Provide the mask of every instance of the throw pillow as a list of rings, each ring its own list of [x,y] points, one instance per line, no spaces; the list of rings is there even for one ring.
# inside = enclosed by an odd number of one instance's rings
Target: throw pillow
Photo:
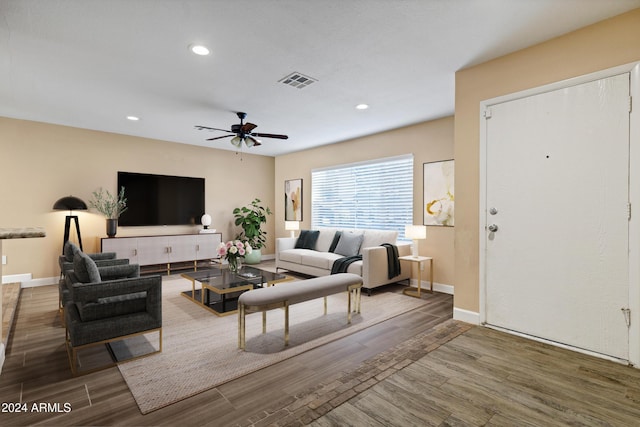
[[[305,239],[305,243],[304,248],[306,249],[315,250],[316,243],[318,239],[320,232],[317,230],[313,231],[309,231]]]
[[[86,283],[96,283],[101,282],[100,274],[97,266],[95,262],[87,255],[81,252],[77,252],[73,260],[74,268],[74,272],[76,276],[81,282]]]
[[[64,246],[63,255],[64,253],[65,261],[69,262],[73,262],[76,253],[81,252],[80,248],[76,245],[70,241],[67,241]]]
[[[305,242],[306,237],[309,231],[310,230],[301,230],[296,242],[295,247],[296,249],[300,249],[304,248]]]
[[[319,231],[306,230],[302,230],[295,244],[295,248],[302,249],[309,249],[313,250],[314,249],[319,236]]]
[[[342,234],[342,232],[340,231],[336,231],[331,244],[329,248],[329,252],[334,253],[337,245],[339,241]]]
[[[343,233],[342,234],[334,252],[335,253],[345,256],[345,257],[358,255],[363,238],[363,234]]]

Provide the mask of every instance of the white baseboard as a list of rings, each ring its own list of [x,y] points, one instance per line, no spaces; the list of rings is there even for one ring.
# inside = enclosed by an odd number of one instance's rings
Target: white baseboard
[[[0,374],[2,370],[2,369],[5,359],[5,348],[4,343],[0,342]]]
[[[31,273],[23,273],[25,274],[7,275],[2,277],[2,284],[15,283],[21,283],[21,288],[25,288],[43,286],[58,284],[59,278],[57,277],[41,278],[37,279],[33,279]]]
[[[51,277],[47,278],[44,278],[34,279],[26,281],[22,281],[21,288],[26,288],[44,286],[53,285],[57,285],[59,281],[59,277]]]
[[[435,291],[452,295],[454,294],[454,286],[435,282],[433,284],[433,290]],[[430,282],[422,280],[421,283],[421,289],[428,289]],[[417,286],[417,279],[411,279],[411,286]]]
[[[453,312],[453,319],[472,324],[476,325],[480,325],[480,317],[479,313],[466,310],[454,307]]]
[[[9,275],[2,276],[2,284],[13,283],[29,281],[32,279],[32,274],[29,273]]]

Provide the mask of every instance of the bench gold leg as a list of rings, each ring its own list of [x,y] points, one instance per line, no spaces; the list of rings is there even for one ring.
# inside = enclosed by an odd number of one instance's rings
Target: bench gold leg
[[[265,334],[266,332],[266,311],[263,311],[262,314],[262,333]]]
[[[240,304],[238,310],[238,329],[239,327],[238,336],[238,348],[244,350],[245,348],[245,320],[246,322],[245,315],[245,309],[244,304]]]
[[[285,337],[285,346],[288,346],[289,342],[289,305],[288,301],[285,301],[285,325],[284,329]]]

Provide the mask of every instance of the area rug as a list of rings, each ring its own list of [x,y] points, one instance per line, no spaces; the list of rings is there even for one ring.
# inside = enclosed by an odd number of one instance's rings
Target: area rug
[[[158,354],[117,365],[143,414],[153,411],[327,343],[343,337],[424,305],[426,301],[394,293],[378,292],[370,297],[363,295],[361,315],[354,313],[351,324],[347,324],[347,293],[329,296],[327,316],[323,314],[322,298],[290,306],[290,347],[284,347],[284,314],[282,310],[271,310],[267,316],[267,333],[262,335],[262,319],[260,313],[248,314],[246,324],[246,352],[238,349],[238,334],[237,315],[218,317],[181,295],[181,291],[191,289],[191,282],[184,279],[170,277],[163,280],[163,351]],[[126,352],[137,353],[136,347],[147,350],[158,346],[157,333],[129,344]]]

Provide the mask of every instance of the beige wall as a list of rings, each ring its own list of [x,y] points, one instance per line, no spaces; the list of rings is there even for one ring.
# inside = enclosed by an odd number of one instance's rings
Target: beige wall
[[[456,190],[455,265],[455,307],[479,313],[479,240],[481,236],[479,224],[479,138],[480,102],[492,98],[640,60],[640,8],[630,12],[549,41],[456,73],[455,149],[456,169],[455,183]]]
[[[279,237],[288,235],[284,228],[284,180],[303,178],[303,216],[302,229],[311,227],[311,169],[412,153],[414,157],[414,222],[422,225],[422,200],[423,196],[422,171],[423,163],[453,158],[453,117],[442,119],[423,123],[327,146],[277,157],[275,169],[275,201],[276,207],[275,220],[276,232]],[[420,255],[434,256],[434,282],[453,285],[454,261],[454,227],[428,227],[427,239],[420,244]]]
[[[206,211],[213,216],[213,227],[223,232],[223,239],[233,238],[238,229],[233,225],[232,208],[247,204],[256,196],[267,206],[275,208],[273,182],[275,158],[244,153],[241,159],[235,152],[34,122],[0,118],[0,227],[41,226],[46,229],[47,237],[43,239],[10,240],[5,242],[3,249],[8,261],[3,270],[4,275],[32,273],[34,278],[49,278],[58,276],[57,257],[61,250],[66,212],[52,210],[53,203],[60,197],[73,194],[88,203],[92,192],[100,186],[115,192],[117,184],[117,170],[172,175],[202,177],[206,179]],[[78,213],[85,252],[99,251],[99,237],[105,237],[105,219],[100,215],[87,210]],[[196,227],[186,226],[164,227],[119,227],[117,236],[172,234],[196,232]],[[274,246],[274,216],[270,216],[267,223],[268,241],[264,254],[272,254]],[[72,230],[72,240],[76,240]]]

